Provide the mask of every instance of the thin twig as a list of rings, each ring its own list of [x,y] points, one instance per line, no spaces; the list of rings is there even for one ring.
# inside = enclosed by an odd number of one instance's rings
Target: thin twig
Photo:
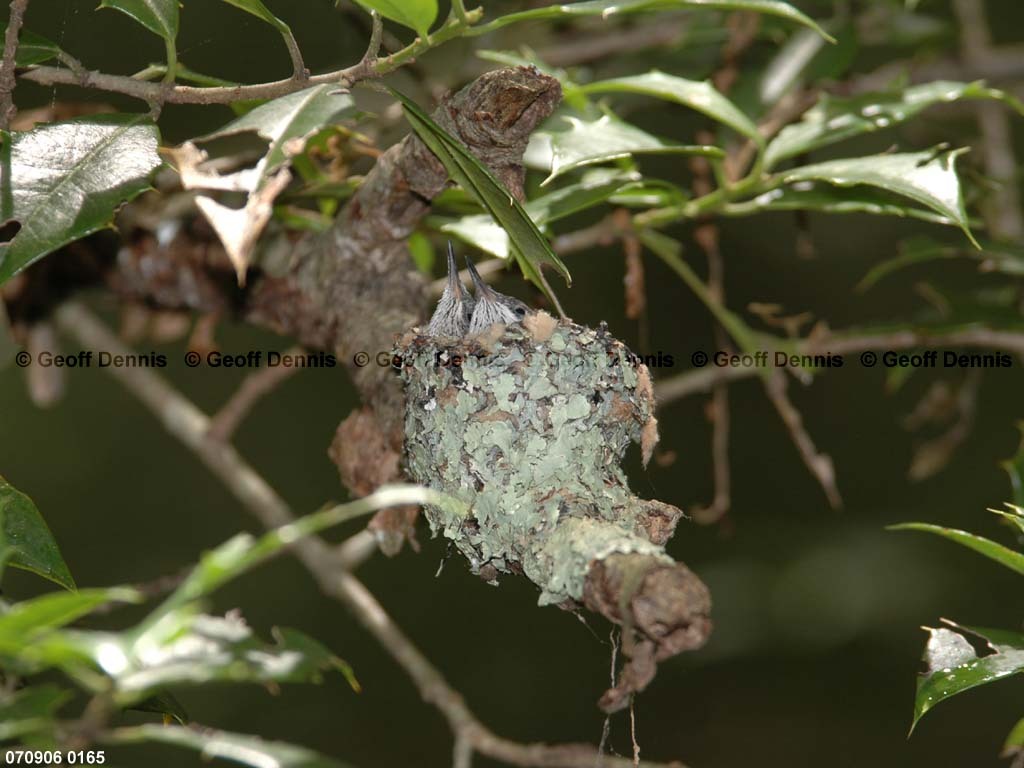
[[[1013,140],[1009,114],[1001,103],[983,100],[977,104],[978,123],[981,133],[981,149],[987,173],[999,186],[993,195],[986,220],[989,229],[996,238],[1018,241],[1024,234],[1024,215],[1021,211],[1021,199],[1018,186],[1018,170],[1013,148]],[[989,57],[992,45],[984,4],[981,0],[954,0],[953,9],[958,19],[961,33],[961,50],[965,64],[977,66]]]
[[[28,0],[11,0],[9,18],[5,34],[3,57],[0,63],[0,129],[6,130],[16,113],[16,109],[13,99],[13,91],[16,84],[15,71],[18,40],[28,2]]]
[[[85,88],[127,95],[150,103],[195,104],[227,104],[243,100],[276,98],[317,85],[339,83],[344,87],[351,87],[361,80],[386,74],[410,62],[426,51],[450,39],[460,36],[468,27],[456,20],[446,24],[425,38],[418,38],[405,48],[387,57],[375,59],[371,66],[364,59],[350,67],[301,79],[293,77],[266,83],[234,86],[200,87],[146,82],[123,76],[106,74],[91,70],[77,71],[48,66],[33,67],[22,74],[21,78],[44,86],[59,85],[74,85]]]
[[[228,441],[258,400],[271,392],[279,385],[301,369],[297,366],[280,365],[264,367],[247,375],[235,392],[212,418],[209,435],[221,441]],[[286,357],[296,357],[303,354],[303,347],[294,347],[282,354]]]
[[[842,506],[842,499],[836,485],[834,465],[831,458],[827,455],[818,451],[812,438],[804,426],[801,414],[789,398],[787,392],[788,383],[785,374],[781,371],[777,371],[764,382],[765,391],[786,427],[794,444],[808,469],[821,486],[832,508],[839,510]]]
[[[892,333],[856,336],[829,336],[803,340],[793,352],[798,355],[830,354],[845,355],[868,351],[885,350],[899,351],[924,347],[957,347],[996,350],[1012,353],[1024,360],[1024,334],[983,328],[976,328],[946,333],[932,334],[919,331],[897,331]],[[758,375],[763,370],[753,367],[709,367],[688,371],[654,383],[657,402],[661,405],[695,394],[705,393],[721,382],[729,382]]]
[[[405,635],[361,581],[343,566],[341,559],[320,537],[308,537],[295,542],[292,549],[325,594],[343,603],[407,673],[426,702],[435,706],[445,717],[456,740],[469,743],[476,752],[512,765],[542,768],[594,768],[595,746],[579,744],[555,745],[518,743],[498,737],[479,722],[459,693],[452,688],[437,669]],[[150,368],[110,368],[105,369],[151,410],[169,432],[188,446],[266,528],[277,528],[295,520],[287,504],[230,444],[209,438],[210,419]],[[55,319],[61,330],[88,349],[124,356],[131,351],[84,306],[69,301],[56,310]],[[614,757],[600,757],[597,768],[631,768],[635,761]],[[679,762],[660,764],[643,762],[639,768],[686,768]]]

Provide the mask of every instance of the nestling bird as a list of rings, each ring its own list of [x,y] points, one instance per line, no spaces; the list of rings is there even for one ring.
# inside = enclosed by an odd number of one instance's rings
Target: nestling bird
[[[462,338],[468,331],[475,304],[473,297],[465,290],[458,273],[452,244],[449,240],[447,249],[448,267],[447,284],[428,325],[427,332],[432,336],[439,337]]]
[[[484,282],[472,262],[467,255],[466,260],[475,289],[475,302],[468,329],[469,334],[478,334],[496,323],[509,324],[520,322],[532,312],[524,302],[496,291]]]

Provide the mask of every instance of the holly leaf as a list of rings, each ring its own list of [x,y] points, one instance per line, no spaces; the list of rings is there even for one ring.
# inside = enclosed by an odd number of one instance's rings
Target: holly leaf
[[[847,98],[823,94],[816,105],[804,113],[801,121],[786,127],[770,142],[765,155],[765,167],[770,169],[783,160],[856,136],[889,128],[907,121],[931,106],[963,100],[989,99],[1002,101],[1020,114],[1024,114],[1024,104],[1000,90],[986,87],[982,81],[970,82],[936,81],[891,92],[863,94]]]
[[[549,160],[550,175],[541,183],[543,187],[563,174],[582,167],[643,154],[673,154],[698,155],[713,158],[724,158],[724,152],[716,147],[705,145],[684,145],[654,136],[621,120],[613,114],[605,114],[595,120],[572,116],[562,116],[562,130],[549,128],[536,134],[530,149],[535,163],[544,154]]]
[[[56,44],[44,37],[24,29],[20,31],[15,57],[16,67],[27,67],[43,63],[59,56],[63,52]]]
[[[676,103],[698,111],[751,139],[759,145],[763,145],[763,139],[755,124],[737,107],[708,82],[690,80],[655,70],[644,74],[595,82],[579,87],[580,92],[588,93],[626,92],[651,96]]]
[[[1024,553],[1016,552],[988,539],[963,531],[931,524],[921,523],[905,523],[887,527],[889,530],[910,530],[928,532],[938,535],[973,550],[998,563],[1024,576]]]
[[[2,135],[3,146],[0,150],[0,221],[13,221],[21,226],[11,241],[0,245],[0,284],[38,259],[69,243],[110,225],[117,207],[149,188],[149,179],[161,162],[157,152],[159,135],[156,126],[142,116],[121,114],[89,117],[38,126],[30,131]]]
[[[923,658],[927,670],[918,680],[911,731],[928,711],[942,701],[972,688],[1024,672],[1024,635],[1006,631],[964,627],[947,620],[942,620],[953,629],[941,628],[925,628],[929,635]],[[979,657],[964,635],[971,634],[984,639],[992,653]]]
[[[955,159],[968,150],[964,148],[948,151],[940,147],[933,151],[889,154],[835,160],[795,168],[780,174],[783,183],[790,184],[812,181],[823,181],[839,187],[871,186],[908,198],[955,222],[974,245],[979,246],[970,231],[960,183],[955,168]]]

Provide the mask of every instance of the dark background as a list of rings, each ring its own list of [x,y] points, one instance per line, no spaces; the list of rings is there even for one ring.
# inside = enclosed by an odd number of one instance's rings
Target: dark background
[[[1011,492],[998,463],[1015,452],[1022,410],[1020,365],[983,374],[975,427],[943,473],[918,484],[906,479],[914,438],[900,424],[939,372],[921,372],[890,394],[882,369],[865,370],[848,357],[846,366],[790,391],[819,447],[833,457],[847,508],[831,512],[756,380],[731,385],[733,505],[728,526],[681,524],[668,552],[690,565],[712,588],[716,629],[706,649],[666,663],[637,703],[637,735],[646,759],[680,759],[699,768],[745,766],[995,766],[1001,741],[1022,713],[1019,680],[996,684],[943,702],[907,739],[924,626],[945,616],[978,626],[1020,626],[1020,577],[967,551],[926,535],[884,531],[893,522],[923,520],[1003,536],[985,507],[998,506]],[[51,410],[38,410],[28,399],[19,368],[0,369],[0,473],[33,498],[55,533],[78,584],[92,586],[141,581],[173,573],[240,529],[257,530],[252,519],[198,461],[101,370],[69,371],[67,397]],[[594,620],[592,631],[567,612],[536,606],[536,591],[524,581],[506,577],[498,590],[475,578],[456,557],[434,578],[446,545],[420,526],[421,553],[371,559],[359,575],[486,723],[503,736],[524,741],[598,741],[604,719],[594,704],[609,678],[608,627]],[[364,690],[357,696],[338,675],[319,686],[288,686],[276,697],[259,688],[224,687],[179,693],[192,718],[202,724],[301,743],[363,766],[448,765],[451,745],[446,724],[384,652],[338,604],[323,598],[303,568],[284,558],[221,590],[212,609],[238,608],[264,636],[272,625],[294,626],[320,639],[352,664]],[[750,300],[779,302],[790,312],[809,310],[835,327],[898,316],[921,304],[913,283],[994,285],[1000,278],[979,275],[972,263],[951,262],[908,270],[863,295],[852,288],[871,266],[894,255],[898,240],[920,231],[952,239],[956,234],[892,219],[812,215],[809,227],[817,258],[798,258],[794,217],[780,214],[722,223],[730,306],[741,310]],[[257,407],[236,436],[239,449],[297,511],[345,496],[325,451],[339,422],[355,404],[353,389],[339,370],[310,370],[297,375]],[[623,320],[621,252],[600,249],[568,258],[575,285],[559,290],[569,315],[588,325],[603,321],[638,350],[672,354],[677,367],[653,371],[662,378],[685,370],[693,350],[712,351],[708,314],[680,280],[647,254],[650,341],[640,341],[635,322]],[[185,3],[179,58],[196,70],[253,83],[286,75],[289,61],[274,31],[223,3]],[[163,56],[161,42],[115,11],[94,12],[94,0],[59,0],[30,6],[26,27],[51,38],[100,71],[130,73]],[[712,495],[705,398],[699,395],[661,408],[661,449],[678,454],[675,464],[642,469],[633,455],[629,480],[638,493],[690,509]],[[266,3],[291,24],[313,72],[354,62],[365,44],[365,14],[331,2]],[[500,41],[456,42],[398,78],[428,103],[426,84],[458,86],[481,67],[469,48],[541,44],[555,32],[533,24]],[[976,128],[969,114],[928,114],[909,128],[820,153],[868,154],[890,146],[923,147],[942,139],[973,144]],[[234,391],[243,372],[184,368],[182,344],[155,347],[169,356],[168,378],[209,412]],[[230,120],[227,109],[167,108],[161,123],[167,142],[196,135]],[[681,109],[644,101],[629,118],[666,136],[686,141],[698,123]],[[692,77],[682,47],[606,62],[607,71],[638,72],[654,66]],[[217,333],[225,352],[286,347],[289,342],[226,322]],[[199,764],[198,757],[168,748],[118,750],[117,765],[178,766]],[[1019,41],[1024,8],[1007,0],[989,3],[997,42]],[[8,572],[4,593],[16,600],[46,588],[28,574]],[[15,91],[20,107],[47,104],[54,90],[25,85]],[[629,754],[627,716],[612,721],[612,746]],[[754,69],[778,48],[768,41],[755,45],[744,65]],[[861,51],[858,66],[871,69],[892,53],[883,47]],[[947,4],[924,0],[920,10],[950,24]],[[680,227],[689,262],[703,269],[703,257]],[[117,314],[109,296],[89,299],[113,323]],[[956,50],[955,28],[948,26],[934,47]],[[800,3],[818,19],[831,15],[831,3]],[[510,275],[500,287],[528,298],[522,280]],[[589,222],[585,215],[559,231]]]

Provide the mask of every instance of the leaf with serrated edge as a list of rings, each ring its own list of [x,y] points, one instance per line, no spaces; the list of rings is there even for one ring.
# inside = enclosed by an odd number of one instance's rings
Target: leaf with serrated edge
[[[684,145],[658,138],[608,113],[595,120],[587,120],[573,116],[563,116],[563,130],[547,129],[543,133],[549,142],[551,161],[549,176],[541,183],[543,187],[561,175],[581,167],[628,157],[639,154],[674,154],[697,155],[715,158],[724,157],[724,152],[717,147],[702,145]]]
[[[1024,576],[1024,554],[1011,550],[1004,546],[990,540],[961,530],[923,523],[906,523],[891,526],[887,526],[889,530],[912,530],[932,533],[955,542],[969,548],[1002,565]]]
[[[813,29],[829,41],[834,42],[833,38],[815,22],[790,4],[776,0],[589,0],[584,2],[558,3],[540,8],[509,14],[472,29],[472,34],[481,34],[507,25],[524,21],[580,16],[599,16],[607,18],[620,14],[665,10],[704,9],[728,11],[750,11],[777,16]]]
[[[912,730],[924,714],[937,704],[952,696],[975,687],[1024,672],[1024,635],[1005,631],[963,627],[945,619],[944,622],[958,631],[945,628],[925,628],[929,635],[923,659],[927,671],[918,679]],[[979,658],[964,636],[965,631],[985,639],[994,653]]]
[[[700,112],[729,127],[759,144],[763,144],[763,139],[755,124],[737,107],[708,82],[690,80],[655,70],[644,74],[594,82],[578,88],[585,93],[623,92],[647,95],[677,103]]]
[[[898,92],[861,94],[850,99],[824,94],[817,104],[807,111],[800,122],[785,127],[770,143],[765,153],[765,164],[768,169],[785,159],[809,152],[855,136],[888,128],[906,122],[931,106],[963,100],[992,99],[1002,101],[1020,114],[1024,114],[1024,104],[1000,90],[986,87],[982,81],[969,83],[946,81],[936,81],[930,83],[912,86]]]
[[[780,173],[783,183],[790,184],[809,181],[822,181],[841,187],[868,185],[909,198],[956,222],[973,244],[978,246],[969,228],[961,187],[955,168],[955,159],[968,150],[963,148],[949,151],[886,154],[829,161],[796,168]]]
[[[69,121],[38,126],[32,130],[5,136],[0,154],[0,221],[16,221],[22,226],[10,242],[0,246],[0,284],[33,262],[60,247],[110,225],[114,213],[119,206],[149,188],[149,179],[161,162],[157,152],[159,136],[156,126],[145,118],[135,115],[87,116]]]

